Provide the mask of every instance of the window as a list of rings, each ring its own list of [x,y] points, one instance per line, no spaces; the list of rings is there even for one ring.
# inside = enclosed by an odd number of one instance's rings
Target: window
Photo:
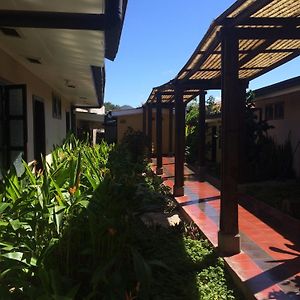
[[[279,102],[274,104],[274,119],[284,119],[284,102]]]
[[[273,120],[274,118],[274,111],[273,104],[268,104],[270,105],[266,105],[265,110],[265,120]]]
[[[52,114],[53,118],[57,119],[61,119],[61,97],[58,95],[54,93],[52,95]]]
[[[279,102],[275,103],[266,105],[265,110],[265,119],[266,121],[270,120],[274,120],[283,119],[284,117],[284,102]]]

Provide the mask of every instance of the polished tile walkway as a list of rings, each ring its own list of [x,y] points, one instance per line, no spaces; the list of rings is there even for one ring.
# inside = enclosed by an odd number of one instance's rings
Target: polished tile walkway
[[[236,280],[240,283],[241,287],[250,297],[249,299],[293,299],[300,299],[300,222],[283,214],[247,196],[241,195],[239,203],[239,224],[240,228],[242,252],[237,255],[225,258],[227,264]],[[185,167],[185,196],[175,198],[185,214],[196,224],[209,240],[215,248],[218,244],[217,237],[219,223],[220,201],[220,191],[207,182],[199,182],[195,174],[189,168]],[[164,184],[172,188],[174,183],[174,158],[163,157],[164,171],[163,177]],[[155,171],[155,161],[152,166]]]

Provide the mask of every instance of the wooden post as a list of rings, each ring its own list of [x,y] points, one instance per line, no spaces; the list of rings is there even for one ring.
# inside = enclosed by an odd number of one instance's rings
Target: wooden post
[[[206,118],[205,99],[206,91],[201,91],[200,95],[199,96],[199,178],[201,182],[205,181],[206,165],[205,153],[206,151],[206,123],[205,125]]]
[[[151,158],[152,154],[152,104],[149,103],[148,106],[148,119],[147,117],[148,121],[148,130],[147,134],[148,144],[149,158]]]
[[[169,109],[169,155],[172,156],[173,154],[173,131],[174,133],[173,126],[173,106],[172,103]]]
[[[240,252],[240,238],[238,224],[238,205],[237,188],[239,168],[239,126],[240,100],[240,93],[236,91],[239,84],[238,70],[239,60],[238,53],[239,41],[232,30],[230,32],[224,31],[222,33],[222,96],[222,160],[221,183],[221,201],[220,224],[220,230],[218,236],[218,244],[221,254],[227,256],[236,254]]]
[[[184,196],[184,166],[185,144],[185,105],[183,101],[183,91],[180,87],[176,87],[175,90],[175,133],[176,131],[175,138],[175,183],[173,189],[173,193],[175,197]]]
[[[162,157],[162,97],[160,93],[157,94],[156,111],[156,152],[157,160],[156,173],[157,175],[161,175],[163,174]]]
[[[238,183],[244,183],[246,178],[247,167],[246,160],[246,133],[247,135],[246,128],[246,108],[245,104],[246,100],[246,90],[248,86],[248,82],[242,82],[237,88],[237,94],[239,91],[240,95],[240,100],[239,105],[240,109],[239,114],[239,135],[240,133],[239,140],[239,178]]]
[[[146,129],[146,123],[147,119],[146,121],[147,115],[146,107],[145,103],[142,107],[143,111],[142,122],[142,128],[144,137],[146,137],[147,134]]]

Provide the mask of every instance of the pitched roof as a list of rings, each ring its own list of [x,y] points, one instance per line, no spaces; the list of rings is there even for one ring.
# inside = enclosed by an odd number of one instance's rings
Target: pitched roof
[[[297,77],[296,77],[283,81],[255,90],[254,93],[256,98],[260,98],[268,96],[272,94],[280,92],[281,93],[286,93],[287,90],[292,90],[290,89],[296,90],[294,89],[300,90],[300,76],[299,76]]]

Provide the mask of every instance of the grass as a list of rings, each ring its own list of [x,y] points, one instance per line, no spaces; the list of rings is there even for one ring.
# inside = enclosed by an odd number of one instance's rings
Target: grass
[[[296,218],[300,219],[300,183],[296,180],[290,180],[288,181],[270,181],[266,182],[243,185],[240,189],[242,192],[254,197],[258,200],[262,201],[273,207],[278,209]]]

